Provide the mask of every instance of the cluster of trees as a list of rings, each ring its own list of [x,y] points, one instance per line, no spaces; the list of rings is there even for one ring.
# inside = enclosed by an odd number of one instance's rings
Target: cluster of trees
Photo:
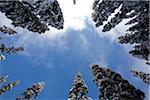
[[[149,54],[150,50],[149,39],[149,1],[145,0],[134,0],[136,1],[128,0],[95,0],[93,4],[93,9],[92,18],[95,23],[95,26],[98,27],[102,25],[104,26],[103,28],[103,32],[109,31],[125,19],[131,18],[131,20],[125,24],[128,25],[132,25],[127,31],[125,35],[118,38],[119,39],[119,43],[124,44],[129,43],[134,45],[134,49],[128,52],[138,58],[148,61],[145,63],[149,64],[149,60],[150,58]],[[12,20],[12,24],[16,27],[20,27],[25,28],[33,32],[43,33],[49,30],[49,25],[58,29],[63,29],[64,21],[63,14],[57,0],[17,0],[13,1],[7,0],[5,1],[0,1],[0,11],[5,13],[6,17]],[[101,67],[97,65],[91,65],[91,69],[93,76],[93,80],[97,86],[99,90],[99,99],[105,100],[109,99],[110,100],[131,100],[135,99],[140,100],[144,100],[145,94],[141,90],[137,89],[126,80],[118,73],[115,72],[110,69],[105,67]],[[92,100],[92,97],[87,96],[88,92],[88,88],[85,82],[82,78],[82,75],[78,72],[75,79],[69,92],[69,100]],[[44,82],[40,82],[32,85],[32,87],[26,89],[21,96],[16,98],[16,100],[28,100],[35,99],[38,95],[44,88]],[[0,61],[5,60],[6,54],[10,54],[19,52],[24,51],[24,47],[7,47],[6,44],[0,44]],[[4,84],[7,79],[7,76],[0,75],[0,84],[2,84],[0,88],[0,95],[2,95],[6,92],[11,90],[20,83],[19,79],[8,84]],[[139,72],[134,70],[130,72],[134,75],[132,76],[138,77],[143,80],[146,84],[150,84],[150,75],[143,72]],[[14,30],[5,26],[0,26],[0,40],[3,39],[2,35],[14,35],[18,33]],[[107,23],[103,25],[105,20],[106,21],[117,8],[121,7],[119,12]],[[76,0],[73,0],[74,4],[76,4]]]
[[[17,47],[11,46],[13,47],[7,47],[6,44],[0,44],[0,61],[5,60],[6,59],[5,55],[7,54],[11,54],[19,52],[24,51],[24,48],[22,47]],[[4,38],[2,37],[1,36],[7,34],[10,35],[14,35],[18,33],[12,29],[5,26],[1,26],[3,27],[0,27],[0,34],[1,32],[0,36],[1,35],[0,37],[1,37],[2,40]]]
[[[28,29],[30,31],[34,32],[43,33],[49,29],[48,25],[49,25],[58,29],[63,29],[64,20],[63,17],[61,10],[57,1],[58,0],[20,0],[10,1],[5,0],[7,1],[0,1],[0,11],[4,13],[5,13],[6,17],[12,20],[12,25],[13,23],[14,27],[20,27]],[[37,84],[33,84],[32,87],[25,89],[25,90],[20,97],[17,97],[16,100],[31,100],[35,99],[38,95],[44,88],[45,83],[43,82],[38,82]],[[14,87],[20,83],[20,80],[17,80],[13,82],[6,84],[5,82],[8,76],[0,75],[0,85],[1,83],[0,91],[0,95],[6,94],[4,93],[11,90],[14,88]],[[5,60],[6,57],[4,56],[7,54],[18,53],[16,52],[24,51],[24,49],[23,47],[19,47],[17,48],[13,46],[12,47],[8,47],[4,44],[0,44],[0,61]],[[0,39],[3,39],[2,35],[8,34],[9,35],[14,35],[18,33],[12,29],[5,26],[1,26],[3,27],[0,27]]]
[[[99,100],[136,100],[144,100],[145,96],[144,92],[136,88],[127,81],[129,80],[125,80],[119,73],[117,73],[106,67],[100,67],[99,65],[93,64],[91,65],[91,69],[93,76],[93,80],[96,85],[97,85],[99,92]],[[91,97],[87,96],[88,92],[88,88],[80,73],[77,73],[75,80],[73,82],[72,88],[70,89],[69,96],[69,100],[94,100]],[[146,77],[149,78],[149,80],[146,82],[150,82],[150,75]],[[144,74],[146,73],[141,72]]]
[[[150,57],[149,52],[150,54],[149,35],[149,0],[133,0],[135,1],[129,0],[95,0],[93,4],[93,9],[92,18],[95,23],[95,26],[98,27],[104,24],[104,21],[107,21],[108,19],[115,11],[117,9],[121,6],[121,8],[115,16],[107,23],[103,26],[103,32],[109,31],[112,29],[122,21],[125,19],[127,19],[131,18],[131,20],[125,24],[128,25],[132,25],[127,31],[127,33],[123,36],[121,36],[117,39],[119,39],[119,43],[124,44],[125,44],[129,43],[134,45],[134,49],[130,51],[129,52],[129,53],[138,58],[146,60],[146,64],[150,64],[149,61]],[[49,25],[58,29],[63,29],[64,20],[63,15],[59,6],[59,4],[57,0],[17,0],[13,1],[0,1],[0,11],[5,13],[6,17],[12,20],[12,24],[16,27],[17,26],[28,29],[30,31],[34,32],[43,33],[48,30],[49,30],[48,25]],[[76,0],[73,0],[73,1],[75,5]]]
[[[68,96],[69,100],[92,100],[92,98],[87,96],[88,92],[88,88],[83,79],[82,78],[82,74],[81,76],[80,72],[78,72],[74,81],[72,85],[72,87],[69,92],[69,98]]]
[[[31,88],[24,89],[26,90],[23,92],[21,97],[17,97],[16,100],[31,100],[35,99],[38,95],[44,88],[45,83],[43,82],[38,82],[37,84],[33,84]],[[11,82],[7,84],[5,83],[8,77],[9,76],[1,75],[0,76],[0,87],[1,85],[0,90],[0,96],[5,94],[6,92],[11,90],[20,83],[20,80],[18,80]]]
[[[117,73],[106,67],[101,67],[98,65],[94,64],[90,65],[93,76],[93,82],[97,85],[99,92],[99,99],[102,100],[134,100],[132,99],[140,100],[144,100],[145,96],[144,92],[136,88],[127,81],[129,80],[125,80],[119,73]],[[72,85],[71,90],[70,88],[68,99],[71,100],[93,100],[92,98],[88,96],[88,87],[82,77],[81,73],[79,72],[78,72]],[[30,100],[35,99],[44,88],[45,83],[43,82],[38,82],[37,84],[33,84],[32,87],[25,89],[25,90],[20,97],[17,97],[16,100]],[[2,84],[2,86],[0,88],[0,95],[2,95],[6,92],[11,90],[17,85],[20,83],[20,80],[17,80],[13,82],[4,85],[1,83],[5,83],[8,77],[9,76],[0,75],[0,84]],[[132,71],[130,72],[132,72],[134,76],[138,77],[139,76],[145,83],[150,84],[150,74],[146,74],[142,72]]]
[[[125,35],[118,38],[119,39],[119,43],[124,44],[131,43],[129,44],[134,44],[134,49],[128,52],[131,54],[135,57],[146,60],[147,62],[145,63],[149,64],[150,57],[149,53],[150,53],[149,28],[149,0],[102,0],[102,2],[99,1],[101,0],[95,0],[93,7],[94,12],[92,14],[92,18],[95,23],[95,26],[98,27],[102,25],[103,25],[103,32],[109,31],[112,29],[122,21],[125,19],[127,19],[131,18],[131,20],[130,21],[126,23],[126,25],[130,25],[132,26],[128,29],[126,34]],[[120,11],[113,17],[111,19],[108,23],[104,24],[104,21],[107,21],[111,14],[115,12],[115,10],[119,8],[121,5]]]

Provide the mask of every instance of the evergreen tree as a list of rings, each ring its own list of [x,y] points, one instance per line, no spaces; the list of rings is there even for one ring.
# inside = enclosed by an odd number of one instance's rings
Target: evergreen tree
[[[63,22],[64,22],[62,13],[58,3],[57,0],[35,0],[37,1],[31,0],[27,0],[29,1],[24,0],[20,1],[21,0],[16,0],[14,1],[0,1],[0,11],[5,13],[6,17],[12,20],[13,21],[12,23],[15,27],[18,26],[23,28],[27,28],[30,31],[34,32],[43,33],[49,29],[47,25],[47,24],[52,26],[58,29],[62,29],[63,27]]]
[[[18,33],[12,29],[5,26],[1,27],[0,28],[0,32],[4,33],[2,34],[6,34],[13,35]]]
[[[134,44],[134,43],[138,45],[135,45],[134,50],[131,50],[129,53],[136,57],[149,61],[150,56],[149,55],[150,50],[149,39],[149,0],[118,0],[102,0],[102,2],[99,1],[101,0],[96,0],[93,5],[93,9],[94,11],[92,14],[93,21],[96,23],[96,27],[103,25],[103,22],[108,20],[108,17],[117,9],[121,6],[121,8],[119,12],[107,23],[105,24],[103,28],[103,32],[109,31],[117,25],[123,20],[125,19],[132,18],[129,22],[126,23],[126,25],[135,24],[127,30],[127,34],[124,36],[119,37],[119,42],[122,44],[127,43]]]
[[[126,80],[121,77],[121,75],[113,71],[108,68],[104,67],[100,67],[97,65],[93,64],[92,66],[91,64],[91,68],[93,75],[94,79],[92,80],[95,82],[99,89],[99,99],[102,100],[144,100],[145,96],[145,94],[141,91],[138,89],[137,89]]]
[[[45,83],[43,82],[38,82],[37,84],[33,84],[31,88],[28,88],[26,89],[21,97],[16,98],[16,100],[32,100],[36,99],[36,98],[38,95],[44,88]]]
[[[45,24],[41,23],[38,17],[32,12],[30,10],[28,7],[29,6],[24,5],[24,3],[18,0],[13,1],[15,0],[11,1],[0,1],[0,11],[5,12],[6,17],[12,20],[13,21],[12,23],[15,27],[18,26],[23,27],[21,28],[26,28],[30,31],[37,32],[41,33],[46,31],[47,29],[48,31],[48,27]]]
[[[13,46],[11,47],[6,47],[5,44],[0,44],[0,61],[5,60],[6,59],[5,54],[10,54],[19,52],[24,51],[24,48],[23,47],[19,47],[17,48]],[[0,32],[4,34],[13,35],[18,33],[12,29],[5,26],[1,27],[0,28]]]
[[[57,0],[38,0],[38,1],[34,3],[35,8],[34,12],[36,12],[36,14],[40,16],[40,21],[44,22],[44,23],[49,25],[58,29],[63,29],[64,20],[63,17],[61,10],[59,6],[59,4]]]
[[[1,44],[0,47],[0,61],[5,60],[7,58],[3,55],[8,54],[10,54],[19,52],[24,51],[24,48],[22,47],[15,48],[14,46],[10,47],[7,47],[3,44]]]
[[[5,26],[1,26],[0,28],[0,32],[4,34],[13,35],[17,34],[18,33],[14,30]],[[0,39],[2,39],[4,38],[0,36]]]
[[[15,48],[14,46],[10,47],[7,47],[3,44],[1,44],[0,47],[0,51],[2,54],[9,53],[7,54],[16,53],[24,50],[23,47]]]
[[[15,86],[19,84],[21,82],[18,80],[15,81],[10,83],[6,85],[1,87],[0,90],[0,95],[1,95],[8,91],[12,90]]]
[[[134,70],[131,70],[131,74],[132,73],[134,77],[138,77],[143,80],[146,84],[150,85],[150,74],[147,74],[143,72]]]
[[[88,88],[83,79],[82,80],[82,75],[78,72],[74,81],[72,85],[72,88],[70,89],[69,96],[69,100],[93,100],[91,98],[87,96],[88,92]]]

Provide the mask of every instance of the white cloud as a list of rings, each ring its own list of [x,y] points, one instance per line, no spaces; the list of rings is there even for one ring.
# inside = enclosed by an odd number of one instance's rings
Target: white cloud
[[[106,32],[102,32],[103,26],[97,27],[99,28],[95,27],[93,28],[95,29],[97,34],[101,37],[103,37],[101,38],[105,37],[109,38],[112,42],[117,41],[118,41],[118,37],[126,34],[128,32],[126,30],[130,28],[128,27],[130,27],[135,24],[129,25],[124,25],[130,20],[132,19],[125,19],[117,25],[112,29],[111,30]]]
[[[90,25],[90,26],[94,27],[94,28],[99,36],[102,37],[106,37],[110,39],[113,43],[116,39],[117,40],[118,35],[123,34],[125,34],[126,30],[131,26],[129,25],[125,25],[125,23],[132,19],[127,19],[118,24],[115,28],[110,31],[106,32],[102,32],[102,28],[103,26],[97,28],[96,26],[95,28],[95,23],[93,21],[91,17],[92,13],[93,12],[92,7],[94,0],[76,0],[76,4],[74,6],[73,1],[74,0],[58,0],[59,3],[63,13],[64,19],[64,29],[60,30],[55,29],[57,28],[50,27],[50,31],[46,32],[47,33],[42,35],[50,38],[54,38],[56,36],[62,36],[67,31],[72,29],[77,31],[81,31],[88,26],[85,24],[89,23]],[[108,19],[109,22],[110,20],[119,10],[117,9],[114,15],[113,13]],[[108,21],[104,22],[106,24],[107,22]],[[91,33],[94,34],[96,33]]]
[[[83,34],[79,34],[79,38],[81,41],[82,45],[81,50],[84,51],[88,50],[89,46],[89,43],[85,36]]]
[[[126,20],[124,21],[115,27],[115,28],[108,32],[102,32],[102,27],[97,28],[95,27],[95,23],[93,22],[91,17],[92,13],[92,5],[94,1],[95,0],[76,0],[76,4],[74,6],[73,1],[74,0],[58,0],[59,3],[63,13],[64,19],[64,29],[60,30],[57,30],[57,29],[50,26],[50,30],[40,36],[45,36],[51,39],[53,39],[57,37],[63,36],[66,32],[66,31],[71,30],[82,31],[85,27],[86,29],[86,20],[92,27],[93,25],[97,33],[101,37],[107,37],[111,39],[112,41],[116,40],[116,39],[120,33],[125,33],[125,31],[128,27],[127,28],[124,24],[128,21]],[[4,25],[8,26],[12,28],[14,28],[11,24],[12,21],[5,17],[4,13],[0,13],[1,18],[0,23],[1,21],[0,25]],[[24,30],[21,28],[16,28],[17,30],[19,29],[19,32]],[[94,34],[96,33],[91,33]],[[110,21],[110,18],[109,19]]]
[[[57,36],[61,36],[68,30],[72,29],[80,31],[81,30],[85,28],[86,27],[85,20],[86,18],[90,18],[91,16],[92,9],[91,9],[93,1],[94,0],[76,0],[76,5],[73,4],[73,0],[58,0],[59,3],[63,13],[64,19],[64,29],[60,30],[57,30],[57,29],[50,26],[48,27],[50,27],[50,31],[48,31],[44,34],[41,35],[44,36],[51,38],[51,39],[57,37]],[[12,26],[11,23],[12,21],[8,19],[4,16],[5,15],[0,13],[1,19],[3,20],[0,20],[1,24],[0,25],[4,25],[13,27]],[[60,33],[62,34],[59,34]]]
[[[73,4],[73,0],[58,0],[59,3],[63,13],[64,19],[64,29],[60,30],[58,30],[54,28],[50,27],[50,31],[45,33],[48,33],[44,35],[46,36],[53,37],[57,35],[55,34],[59,35],[56,33],[64,33],[68,30],[72,29],[80,31],[81,30],[85,28],[86,26],[85,21],[86,19],[91,17],[92,9],[91,9],[93,1],[94,0],[76,0],[76,5]],[[49,34],[51,35],[48,35]]]
[[[93,0],[76,0],[76,5],[73,4],[73,0],[58,0],[59,4],[60,2],[60,6],[62,9],[63,13],[65,22],[64,27],[66,29],[68,29],[70,26],[70,28],[79,29],[79,30],[85,27],[84,21],[86,20],[83,20],[87,17],[91,16],[91,11],[92,11],[91,9]]]

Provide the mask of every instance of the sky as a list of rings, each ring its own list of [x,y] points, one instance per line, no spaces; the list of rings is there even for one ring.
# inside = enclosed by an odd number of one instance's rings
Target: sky
[[[39,95],[37,99],[40,100],[66,100],[73,81],[77,72],[80,71],[89,89],[88,96],[92,97],[94,100],[98,100],[98,90],[96,86],[92,80],[93,76],[89,66],[93,63],[101,66],[108,67],[117,72],[121,74],[123,78],[129,80],[130,83],[141,90],[146,93],[146,100],[148,100],[149,86],[145,84],[142,80],[133,77],[130,72],[132,68],[134,69],[148,73],[150,70],[147,65],[143,61],[133,57],[127,52],[132,49],[132,45],[123,45],[118,43],[117,37],[124,34],[126,29],[130,26],[124,26],[125,21],[116,26],[113,30],[103,33],[100,28],[96,28],[91,18],[92,9],[92,5],[93,0],[76,0],[76,5],[73,5],[73,0],[58,0],[64,16],[64,29],[60,30],[50,27],[50,31],[43,34],[39,34],[31,32],[25,29],[19,28],[14,28],[11,24],[11,20],[7,19],[4,14],[0,13],[0,26],[5,25],[17,30],[18,34],[14,36],[6,37],[2,40],[0,40],[1,43],[5,43],[9,45],[22,46],[26,49],[24,52],[12,55],[6,55],[7,59],[4,61],[0,62],[0,70],[1,74],[8,75],[8,79],[6,83],[19,79],[22,82],[11,91],[0,97],[1,100],[12,100],[16,97],[20,96],[23,91],[27,88],[32,86],[32,84],[41,81],[45,81],[45,87],[43,91]]]

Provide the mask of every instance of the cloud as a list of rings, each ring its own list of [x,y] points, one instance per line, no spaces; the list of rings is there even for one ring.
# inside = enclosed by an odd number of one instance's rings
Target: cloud
[[[63,35],[69,30],[81,31],[86,28],[87,28],[87,22],[92,28],[93,26],[99,36],[102,37],[106,37],[113,41],[115,41],[119,34],[124,34],[126,30],[127,28],[128,30],[128,26],[123,25],[129,20],[125,20],[116,26],[115,28],[108,32],[102,32],[102,27],[97,28],[96,29],[95,24],[92,20],[91,16],[93,11],[92,10],[92,5],[94,1],[92,0],[76,0],[76,5],[73,4],[73,0],[58,0],[59,3],[63,13],[64,19],[64,29],[60,30],[57,30],[57,29],[50,26],[49,25],[50,30],[40,36],[50,37],[48,38],[53,39],[59,37]],[[1,23],[0,25],[5,25],[14,29],[18,30],[19,33],[24,30],[25,29],[23,29],[19,27],[14,28],[11,24],[12,21],[5,17],[4,13],[0,13],[1,18],[2,20],[0,21]],[[25,32],[28,33],[28,31]],[[109,19],[110,20],[111,16]]]
[[[92,16],[91,15],[92,10],[91,9],[93,0],[76,0],[76,5],[73,4],[73,0],[58,0],[60,4],[60,6],[62,9],[64,17],[65,22],[64,29],[65,27],[64,31],[65,30],[69,28],[72,28],[78,30],[80,30],[84,28],[85,27],[85,23],[84,22],[86,17]]]
[[[93,0],[76,0],[76,5],[73,4],[73,0],[58,0],[59,3],[63,13],[64,19],[64,29],[60,30],[57,30],[57,29],[50,26],[48,27],[50,27],[50,31],[47,31],[46,34],[44,34],[42,35],[50,38],[54,38],[58,36],[56,35],[60,35],[59,33],[63,34],[68,30],[72,29],[80,31],[81,30],[85,28],[86,27],[85,20],[91,16],[91,11],[92,11],[91,7],[93,2]],[[1,22],[0,26],[1,25],[11,26],[12,27],[11,23],[12,21],[8,19],[4,16],[5,15],[0,13],[0,15],[2,20],[0,22]]]
[[[48,48],[50,47],[52,51],[56,51],[60,54],[66,51],[71,48],[67,46],[70,46],[69,42],[72,43],[72,41],[76,43],[75,47],[78,44],[80,44],[79,50],[84,52],[79,53],[83,55],[90,52],[90,47],[91,45],[95,45],[97,46],[99,44],[92,44],[93,42],[91,43],[92,40],[87,39],[90,37],[85,36],[88,34],[80,33],[84,30],[90,30],[90,36],[94,38],[93,39],[99,35],[100,37],[99,39],[107,37],[112,43],[117,42],[117,37],[126,33],[126,31],[130,26],[131,25],[127,26],[123,25],[130,19],[127,19],[118,24],[115,28],[108,32],[102,32],[102,31],[101,27],[97,28],[94,25],[94,23],[91,18],[92,10],[92,5],[94,1],[92,0],[76,0],[76,5],[73,4],[73,0],[58,0],[59,3],[63,13],[64,19],[64,29],[62,30],[58,30],[54,28],[50,27],[50,31],[47,32],[43,34],[36,34],[32,32],[30,32],[26,29],[19,28],[15,28],[17,30],[18,34],[16,38],[19,38],[14,42],[13,40],[14,45],[19,45],[24,46],[27,51],[28,52],[24,52],[24,54],[30,56],[29,51],[32,55],[31,51],[33,50],[34,52],[34,47],[37,48],[42,48],[38,50],[41,51],[45,52],[50,49]],[[3,20],[0,20],[0,25],[5,25],[14,28],[12,24],[11,26],[11,23],[12,21],[6,18],[4,14],[5,13],[0,13],[1,19]],[[130,45],[124,46],[122,44],[122,46],[127,53],[132,47]],[[99,54],[99,59],[103,60],[102,59],[104,55],[101,51],[100,55],[97,51],[95,52]],[[43,54],[39,54],[39,56],[44,56],[46,55],[44,52]],[[104,61],[102,61],[106,65],[108,64]],[[74,33],[69,33],[69,32],[73,32]],[[73,40],[76,39],[76,41]],[[76,37],[71,37],[74,36]],[[80,42],[75,42],[78,41]]]
[[[61,33],[61,35],[64,34],[69,30],[71,30],[82,31],[85,27],[86,29],[86,19],[90,19],[91,17],[92,10],[92,6],[93,0],[76,0],[76,5],[73,4],[73,0],[58,0],[59,3],[63,13],[64,19],[64,29],[60,30],[58,30],[52,27],[50,27],[50,31],[46,32],[46,34],[42,34],[45,36],[50,38],[54,38],[56,35],[60,35],[59,33]]]

